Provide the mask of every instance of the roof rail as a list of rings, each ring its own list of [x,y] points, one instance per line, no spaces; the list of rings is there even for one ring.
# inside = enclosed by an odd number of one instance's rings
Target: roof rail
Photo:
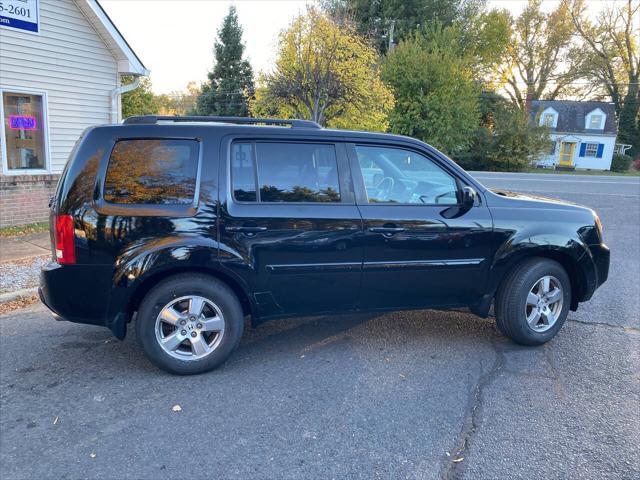
[[[243,117],[221,116],[168,116],[146,115],[144,116],[135,116],[129,117],[122,122],[125,124],[156,124],[161,121],[166,122],[174,122],[178,123],[185,122],[213,122],[256,125],[258,124],[273,125],[289,125],[293,128],[309,128],[318,129],[322,128],[318,123],[308,120],[290,119],[257,118]]]

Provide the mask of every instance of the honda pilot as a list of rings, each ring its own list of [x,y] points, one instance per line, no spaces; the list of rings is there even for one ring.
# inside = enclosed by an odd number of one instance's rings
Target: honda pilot
[[[465,308],[485,318],[493,305],[499,331],[521,345],[540,345],[554,337],[577,304],[587,301],[608,276],[609,256],[598,214],[588,208],[555,200],[487,189],[446,156],[421,141],[396,135],[325,129],[310,121],[213,117],[172,117],[146,116],[129,118],[122,124],[93,127],[85,132],[75,146],[51,203],[52,261],[41,270],[40,299],[61,319],[107,327],[121,340],[133,324],[141,347],[153,364],[175,374],[191,374],[209,371],[224,362],[239,344],[247,316],[253,325],[281,317],[366,311]]]

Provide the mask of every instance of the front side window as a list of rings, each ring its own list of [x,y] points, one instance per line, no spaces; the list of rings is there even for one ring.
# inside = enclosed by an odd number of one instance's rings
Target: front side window
[[[46,168],[45,153],[45,136],[44,131],[45,127],[43,110],[44,102],[42,95],[35,95],[19,93],[3,92],[2,99],[7,160],[7,166],[9,170],[40,170]]]
[[[601,129],[602,117],[602,115],[596,114],[592,114],[590,118],[589,127],[587,128],[592,129]]]
[[[597,156],[598,144],[596,143],[587,143],[585,149],[585,156],[590,157],[595,157]]]
[[[415,152],[396,148],[371,146],[356,146],[356,153],[363,177],[369,203],[394,203],[440,205],[454,205],[458,203],[458,189],[456,179],[447,173],[429,159]]]
[[[234,196],[237,201],[283,202],[340,202],[340,192],[338,180],[337,159],[334,145],[324,144],[286,143],[259,142],[251,143],[240,142],[233,145],[231,151],[231,171]],[[257,164],[254,171],[254,156],[252,148],[255,148],[255,160]],[[258,190],[256,193],[256,169]]]
[[[112,151],[107,170],[104,188],[104,198],[107,202],[119,204],[182,205],[193,204],[196,187],[199,148],[197,140],[151,139],[117,141]]]

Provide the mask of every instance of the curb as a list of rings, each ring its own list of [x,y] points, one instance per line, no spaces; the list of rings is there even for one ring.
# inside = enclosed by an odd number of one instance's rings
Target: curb
[[[29,297],[38,294],[38,287],[31,287],[33,288],[22,289],[17,291],[0,294],[0,304],[5,303],[19,299],[25,297]]]
[[[43,253],[38,253],[28,254],[24,256],[21,257],[9,258],[0,259],[0,264],[5,264],[9,263],[20,262],[45,256],[49,255],[47,251]]]

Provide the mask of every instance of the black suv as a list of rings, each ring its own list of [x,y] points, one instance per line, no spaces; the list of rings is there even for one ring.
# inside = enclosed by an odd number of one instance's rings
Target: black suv
[[[416,139],[393,135],[324,129],[310,121],[211,117],[131,117],[122,124],[91,128],[78,140],[51,204],[51,230],[54,258],[42,271],[40,293],[43,302],[61,319],[105,326],[122,340],[129,322],[135,321],[138,340],[152,362],[167,371],[183,374],[204,372],[221,364],[239,344],[246,315],[255,325],[272,318],[353,311],[467,307],[475,314],[486,317],[493,303],[499,330],[518,343],[534,346],[548,341],[561,329],[569,310],[588,300],[608,276],[609,255],[598,216],[590,209],[553,200],[488,190],[443,154]]]

